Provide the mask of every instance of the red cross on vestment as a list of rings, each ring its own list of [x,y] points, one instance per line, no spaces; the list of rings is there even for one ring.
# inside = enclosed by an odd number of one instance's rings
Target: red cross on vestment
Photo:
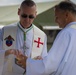
[[[34,40],[34,42],[38,43],[37,46],[39,49],[41,43],[43,46],[43,42],[40,42],[40,38],[38,38],[38,41]]]

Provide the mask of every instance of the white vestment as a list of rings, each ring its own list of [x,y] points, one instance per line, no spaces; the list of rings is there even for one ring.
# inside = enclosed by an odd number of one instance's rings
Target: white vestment
[[[71,25],[76,25],[76,22],[72,22],[65,27],[65,28],[60,31],[55,40],[52,47],[49,51],[47,56],[44,58],[42,59],[44,60],[33,60],[29,58],[27,59],[26,66],[27,64],[26,71],[26,75],[76,75],[76,28],[72,28],[76,26],[71,27],[73,26]]]
[[[2,30],[0,35],[0,52],[1,54],[0,54],[0,61],[1,61],[0,65],[1,67],[0,67],[0,75],[23,75],[23,73],[25,70],[19,66],[15,64],[15,59],[11,60],[13,64],[13,68],[11,72],[8,71],[8,64],[6,60],[8,60],[8,56],[7,57],[4,57],[4,54],[5,54],[5,50],[3,49],[3,33],[4,33],[4,28]],[[31,50],[32,50],[32,40],[34,35],[33,28],[31,29],[26,33],[26,51],[25,53],[29,58],[31,54]],[[17,36],[16,36],[16,48],[14,48],[20,50],[22,53],[24,53],[23,46],[24,46],[24,40],[23,37],[25,36],[23,35],[23,31],[18,27],[18,29],[17,29]],[[45,34],[45,39],[44,39],[43,49],[42,49],[42,54],[41,55],[42,57],[45,57],[47,55],[47,39]],[[11,25],[17,25],[17,23]],[[25,32],[27,29],[24,29]],[[1,71],[2,71],[2,74],[1,74]],[[4,53],[2,54],[2,53]],[[9,56],[10,57],[10,55]],[[14,34],[14,33],[13,33]],[[2,66],[1,65],[2,65]]]

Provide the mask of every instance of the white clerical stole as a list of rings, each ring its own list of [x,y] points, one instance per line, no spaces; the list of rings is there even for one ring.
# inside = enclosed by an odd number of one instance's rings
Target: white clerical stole
[[[31,51],[32,49],[31,58],[35,58],[36,56],[40,56],[42,54],[43,44],[44,46],[44,41],[45,33],[38,28],[34,25],[33,26],[33,33],[34,31],[33,40],[33,45]],[[3,48],[4,50],[11,49],[15,49],[16,47],[15,48],[16,44],[16,37],[18,25],[13,25],[15,26],[10,26],[4,27],[4,31],[3,42]]]
[[[41,55],[44,43],[44,39],[45,35],[43,31],[42,31],[34,25],[33,24],[34,28],[34,32],[33,45],[32,49],[31,58],[33,58],[37,56],[40,56]]]
[[[3,49],[6,50],[11,49],[15,49],[16,44],[15,46],[15,39],[16,41],[15,36],[16,36],[16,32],[15,33],[13,32],[13,28],[14,30],[17,31],[17,26],[12,26],[12,29],[11,26],[6,26],[5,28],[4,26],[4,30],[3,41]],[[13,68],[12,68],[14,61],[14,54],[13,56],[12,54],[8,56],[8,60],[5,61],[9,64],[6,65],[8,69],[9,72],[12,72]]]

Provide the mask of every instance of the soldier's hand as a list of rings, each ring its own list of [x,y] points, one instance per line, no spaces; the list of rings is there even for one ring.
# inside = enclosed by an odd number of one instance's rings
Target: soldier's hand
[[[22,55],[17,56],[16,59],[18,60],[17,63],[18,64],[24,68],[25,70],[26,66],[26,61],[28,57],[21,54]]]

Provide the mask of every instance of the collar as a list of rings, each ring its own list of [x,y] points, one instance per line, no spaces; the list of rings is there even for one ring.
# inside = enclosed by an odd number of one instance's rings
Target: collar
[[[68,23],[66,27],[68,27],[72,25],[75,25],[76,23],[76,22],[70,22],[69,25]]]
[[[26,32],[33,28],[33,27],[32,23],[31,26],[27,28],[23,28],[20,23],[20,21],[18,24],[20,29],[24,32]]]

